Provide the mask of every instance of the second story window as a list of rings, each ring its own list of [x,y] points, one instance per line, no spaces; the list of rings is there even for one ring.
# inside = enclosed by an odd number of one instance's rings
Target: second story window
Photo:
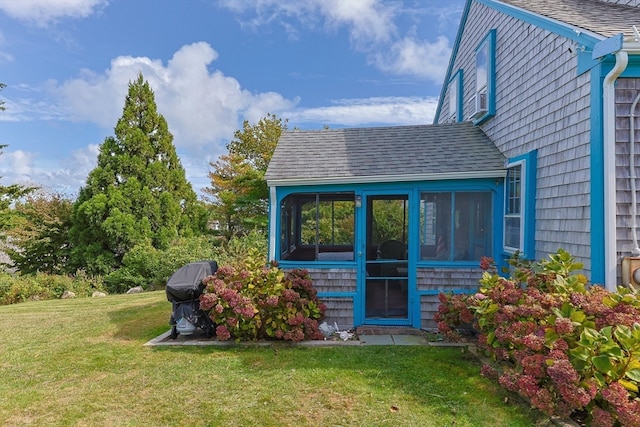
[[[459,70],[449,82],[447,91],[448,95],[449,113],[447,119],[448,122],[457,122],[462,120],[461,109],[462,81],[462,70]]]
[[[495,114],[495,49],[496,30],[491,30],[480,43],[476,49],[475,64],[475,91],[470,101],[469,105],[470,111],[469,118],[477,124],[491,117]]]

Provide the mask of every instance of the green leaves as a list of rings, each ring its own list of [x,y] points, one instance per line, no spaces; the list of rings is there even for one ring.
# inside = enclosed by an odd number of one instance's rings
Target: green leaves
[[[621,394],[617,398],[619,402],[629,402],[634,405],[638,398],[640,379],[640,300],[633,290],[620,288],[618,292],[612,293],[599,286],[587,286],[586,277],[576,272],[583,267],[566,251],[560,250],[541,262],[523,262],[517,257],[508,262],[512,269],[510,277],[502,277],[486,271],[480,281],[480,292],[476,295],[440,297],[439,318],[443,321],[458,321],[461,313],[468,309],[473,311],[483,347],[496,362],[501,363],[511,377],[503,375],[500,380],[508,388],[529,398],[535,406],[548,413],[555,411],[567,413],[573,410],[591,410],[595,408],[610,412],[614,418],[619,415],[605,396],[612,385],[617,384]],[[444,331],[454,323],[439,326]],[[539,400],[542,395],[548,396],[547,400]]]
[[[237,130],[234,135],[234,140],[227,145],[228,154],[221,156],[217,162],[209,164],[213,168],[209,175],[212,185],[202,190],[212,197],[211,203],[213,216],[224,225],[225,231],[228,239],[235,234],[243,234],[253,229],[267,230],[268,188],[264,176],[278,141],[282,132],[287,129],[286,120],[279,119],[274,115],[269,114],[252,126],[248,121],[244,121],[242,130]]]
[[[72,268],[87,268],[90,273],[107,274],[122,266],[123,256],[136,245],[148,243],[159,249],[166,249],[173,240],[180,236],[188,236],[205,225],[200,216],[195,193],[188,182],[173,145],[173,138],[163,116],[157,112],[153,91],[140,73],[137,79],[130,84],[122,115],[115,126],[115,137],[107,137],[101,146],[96,168],[90,172],[86,184],[74,206],[73,224],[70,234],[74,248],[71,260]],[[96,265],[95,257],[100,257],[107,262]]]
[[[212,321],[217,325],[216,332],[218,339],[252,340],[265,338],[298,341],[305,339],[320,339],[322,335],[318,328],[318,322],[323,316],[325,307],[318,300],[307,271],[295,269],[286,273],[273,265],[265,266],[262,253],[253,250],[239,269],[228,266],[221,267],[215,274],[204,281],[207,286],[201,300],[200,307],[208,313]]]

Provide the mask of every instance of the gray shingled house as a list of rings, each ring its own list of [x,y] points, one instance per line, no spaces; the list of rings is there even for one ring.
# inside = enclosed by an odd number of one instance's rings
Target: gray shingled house
[[[283,268],[307,267],[328,309],[327,318],[342,327],[369,324],[433,328],[438,292],[473,292],[481,273],[478,264],[481,256],[491,256],[501,265],[517,250],[526,258],[541,259],[563,247],[583,262],[590,281],[607,286],[640,282],[640,251],[637,234],[637,196],[640,129],[640,33],[633,27],[640,24],[640,0],[468,0],[465,6],[433,125],[287,132],[280,139],[266,176],[270,191],[269,258],[278,260]]]

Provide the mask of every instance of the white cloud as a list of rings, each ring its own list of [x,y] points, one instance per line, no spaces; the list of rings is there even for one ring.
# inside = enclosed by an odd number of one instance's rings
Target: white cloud
[[[381,52],[374,55],[373,58],[374,63],[381,69],[394,74],[419,76],[437,83],[441,83],[445,75],[451,51],[448,39],[443,36],[439,36],[435,43],[417,40],[410,37],[406,37],[394,43],[388,52]]]
[[[99,148],[98,144],[91,144],[84,148],[71,152],[70,157],[59,160],[46,159],[38,153],[26,152],[21,150],[11,151],[5,151],[2,155],[3,160],[0,164],[0,174],[3,182],[28,186],[42,187],[46,191],[63,193],[70,196],[75,195],[79,188],[85,185],[87,175],[95,167]]]
[[[244,25],[253,29],[275,23],[281,25],[293,39],[297,38],[297,31],[290,21],[295,20],[305,28],[316,28],[319,22],[328,30],[332,32],[345,27],[348,31],[351,42],[356,50],[365,54],[369,63],[390,74],[416,77],[440,83],[445,73],[451,51],[448,38],[441,36],[434,40],[422,40],[416,36],[413,26],[404,36],[400,35],[395,21],[407,16],[415,20],[425,19],[432,26],[434,18],[439,26],[451,19],[451,8],[435,7],[424,1],[420,9],[405,9],[400,2],[387,2],[380,0],[362,0],[356,1],[334,0],[258,0],[250,2],[242,0],[225,0],[221,4],[238,15]]]
[[[106,128],[112,128],[120,117],[129,83],[141,72],[153,89],[159,112],[166,118],[178,148],[200,146],[231,138],[243,119],[257,121],[268,113],[277,113],[295,107],[297,100],[290,100],[275,92],[253,93],[243,88],[236,79],[225,75],[219,70],[210,72],[208,67],[219,55],[205,41],[184,46],[177,51],[165,66],[161,61],[143,57],[122,56],[113,60],[110,68],[101,74],[85,70],[80,77],[56,85],[51,89],[61,98],[60,105],[65,105],[72,120],[84,120],[97,123]]]
[[[65,17],[74,18],[85,18],[92,14],[98,9],[106,7],[108,0],[0,0],[0,9],[8,15],[14,18],[29,22],[42,27]]]
[[[323,26],[328,30],[335,31],[345,26],[348,30],[351,40],[358,49],[365,49],[373,43],[389,41],[396,30],[393,19],[399,9],[396,5],[378,0],[361,0],[355,1],[333,0],[256,0],[251,2],[244,0],[224,0],[219,3],[238,15],[253,15],[249,17],[244,17],[241,22],[246,27],[254,29],[274,23],[283,26],[289,34],[294,34],[298,31],[287,20],[294,19],[308,28]]]
[[[2,32],[0,32],[0,63],[6,63],[11,62],[15,59],[14,58],[10,53],[3,50],[6,44],[6,40]]]
[[[32,168],[31,164],[34,157],[34,154],[20,150],[10,152],[6,152],[2,155],[5,162],[3,168],[3,173],[10,172],[15,176],[24,178],[28,176],[32,173]]]
[[[302,110],[296,110],[285,114],[290,120],[290,127],[305,123],[323,123],[329,125],[363,126],[378,125],[410,125],[432,123],[437,105],[437,98],[399,97],[376,97],[374,98],[339,100],[334,101],[334,105]]]

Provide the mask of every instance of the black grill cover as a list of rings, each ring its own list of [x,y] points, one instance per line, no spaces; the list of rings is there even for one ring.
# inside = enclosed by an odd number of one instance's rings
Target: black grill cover
[[[203,279],[211,275],[217,271],[217,263],[214,261],[202,261],[188,264],[175,271],[168,281],[166,287],[167,300],[172,301],[188,301],[197,299],[201,294],[204,288]]]

